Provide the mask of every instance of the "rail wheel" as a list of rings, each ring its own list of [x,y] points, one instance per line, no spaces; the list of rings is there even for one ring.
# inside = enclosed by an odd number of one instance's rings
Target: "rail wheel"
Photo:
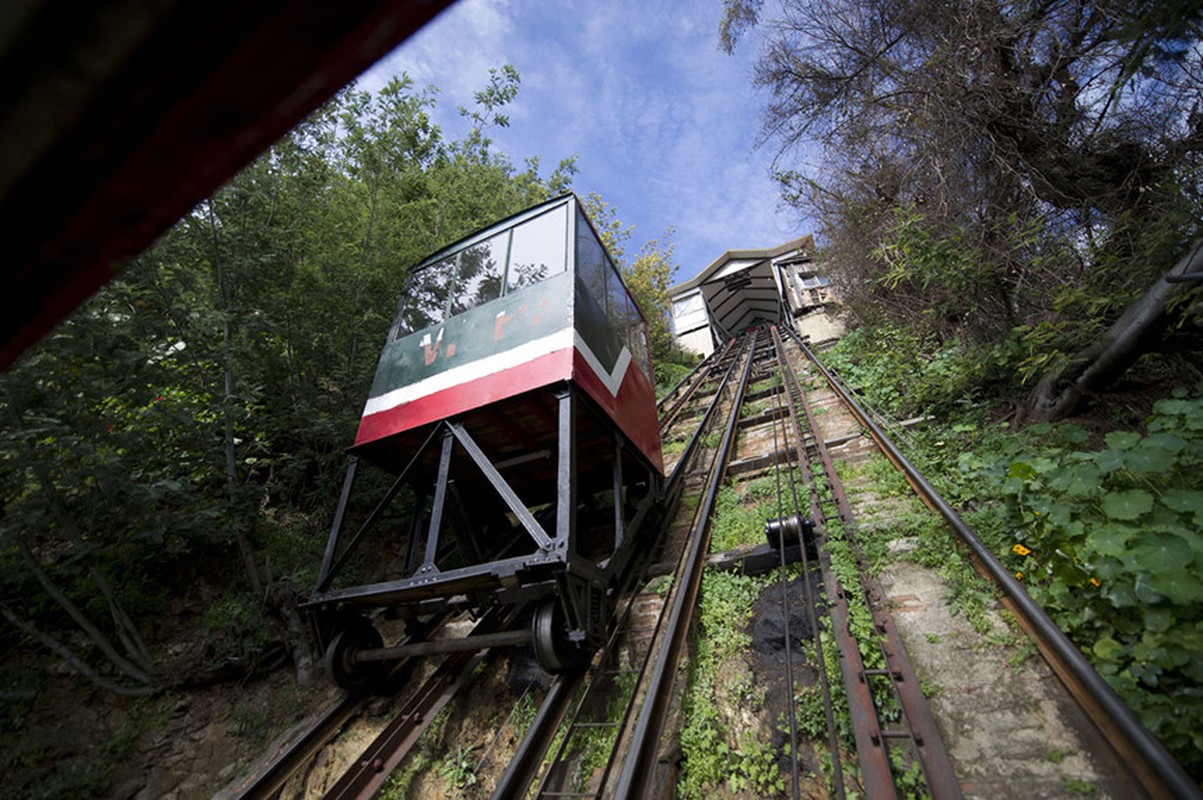
[[[348,690],[360,689],[381,679],[387,666],[385,662],[357,662],[354,655],[363,650],[381,648],[384,643],[380,634],[366,619],[356,618],[346,628],[336,635],[327,649],[324,661],[327,673],[338,687]]]
[[[541,667],[548,672],[554,674],[566,671],[578,665],[583,660],[584,650],[580,643],[571,640],[563,608],[559,602],[551,600],[539,606],[532,615],[531,626],[535,656]]]

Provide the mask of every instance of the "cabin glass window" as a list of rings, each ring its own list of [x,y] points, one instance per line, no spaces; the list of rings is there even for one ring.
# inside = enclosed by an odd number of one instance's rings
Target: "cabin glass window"
[[[456,288],[447,316],[452,316],[500,297],[511,231],[507,230],[462,250],[453,257],[455,261]]]
[[[651,375],[646,336],[646,326],[639,311],[632,298],[628,296],[629,342],[633,360],[644,372],[651,379]]]
[[[507,292],[519,290],[564,271],[566,267],[567,215],[568,204],[564,203],[549,211],[514,228],[506,282]]]
[[[608,300],[607,304],[608,315],[612,325],[624,342],[629,341],[629,334],[628,330],[630,323],[627,313],[627,296],[625,288],[613,264],[607,259],[608,272],[607,279]]]
[[[609,261],[601,245],[594,236],[591,226],[578,208],[576,224],[576,260],[575,264],[576,276],[590,297],[604,313],[606,306],[606,283]]]
[[[412,271],[408,274],[398,322],[395,328],[397,336],[422,329],[442,322],[456,267],[456,256],[450,256],[420,270]]]

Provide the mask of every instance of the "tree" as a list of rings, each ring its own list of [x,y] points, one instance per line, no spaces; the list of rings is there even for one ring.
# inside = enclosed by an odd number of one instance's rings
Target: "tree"
[[[1190,292],[1203,282],[1203,243],[1197,241],[1189,252],[1139,299],[1128,306],[1124,313],[1104,333],[1098,341],[1079,353],[1062,368],[1051,371],[1044,376],[1027,400],[1026,417],[1027,421],[1047,421],[1060,418],[1076,408],[1084,395],[1106,384],[1127,369],[1148,343],[1164,333],[1160,328],[1166,324],[1170,308],[1176,300],[1186,299],[1187,313],[1198,314],[1197,298],[1189,298]]]
[[[930,0],[785,0],[777,17],[765,21],[760,0],[728,0],[721,33],[728,48],[754,24],[766,29],[768,42],[756,68],[756,81],[773,93],[763,122],[763,137],[779,143],[778,175],[788,201],[813,208],[825,221],[828,263],[850,307],[862,316],[921,326],[939,340],[956,335],[988,344],[1026,330],[1058,331],[1038,346],[1072,353],[1106,328],[1174,263],[1199,231],[1200,155],[1203,151],[1203,66],[1198,49],[1203,2],[1140,3],[1063,0],[1037,4],[984,0],[952,4]]]
[[[624,273],[624,282],[646,317],[653,361],[671,359],[674,341],[669,324],[671,305],[668,291],[678,266],[674,258],[674,243],[670,240],[676,231],[670,227],[661,239],[647,241],[641,247],[638,255]]]
[[[599,235],[603,244],[620,269],[625,266],[626,245],[633,234],[633,227],[624,225],[618,217],[616,207],[604,200],[598,192],[591,192],[581,200],[583,208]]]
[[[300,670],[308,655],[294,600],[311,587],[347,444],[351,441],[406,271],[421,258],[467,233],[567,188],[576,166],[568,158],[545,180],[533,158],[520,171],[482,133],[501,121],[518,88],[517,72],[504,67],[478,96],[477,125],[464,140],[448,141],[430,118],[435,95],[400,77],[375,94],[347,89],[199,206],[0,380],[0,414],[7,423],[0,440],[0,565],[0,612],[11,624],[5,635],[34,638],[108,690],[134,693],[222,675],[222,667],[251,670],[285,639]],[[166,666],[147,627],[168,606],[169,590],[201,581],[217,587],[211,624],[239,629],[199,635],[189,662]]]

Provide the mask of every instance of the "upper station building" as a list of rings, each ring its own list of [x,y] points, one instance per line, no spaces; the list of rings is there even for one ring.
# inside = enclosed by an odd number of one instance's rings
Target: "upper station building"
[[[807,235],[768,249],[728,250],[692,279],[671,288],[673,330],[680,347],[704,356],[711,354],[717,345],[753,325],[778,324],[789,318],[800,333],[815,342],[838,338],[844,331],[830,287],[830,281],[818,273],[814,260],[815,249],[813,235]]]

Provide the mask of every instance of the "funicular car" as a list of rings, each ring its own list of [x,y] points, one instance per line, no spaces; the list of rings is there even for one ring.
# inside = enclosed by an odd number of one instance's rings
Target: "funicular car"
[[[409,272],[360,423],[316,590],[305,606],[313,615],[333,678],[345,686],[373,679],[380,663],[404,650],[384,648],[374,620],[381,614],[418,621],[452,610],[480,610],[501,604],[529,608],[529,638],[540,664],[550,672],[567,668],[604,636],[610,593],[629,560],[661,487],[663,466],[645,320],[576,196],[568,193],[499,222],[430,256]],[[348,501],[365,462],[394,476],[378,505],[354,531],[346,523]],[[447,649],[475,646],[464,642],[438,645]]]

